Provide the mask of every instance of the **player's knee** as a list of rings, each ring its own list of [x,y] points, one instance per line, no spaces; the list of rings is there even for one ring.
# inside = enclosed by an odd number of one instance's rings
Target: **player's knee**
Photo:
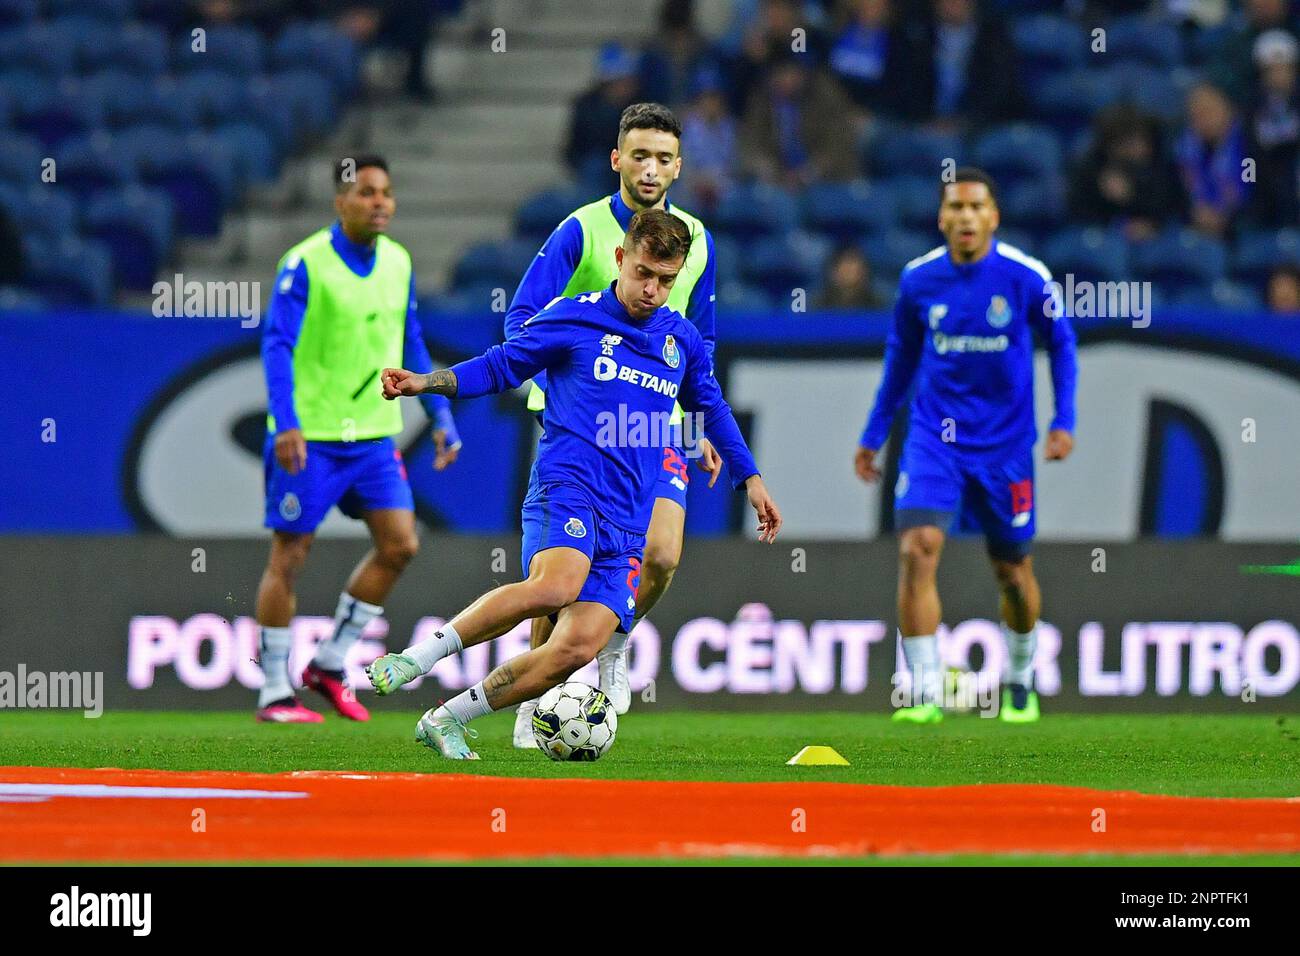
[[[647,542],[642,563],[642,575],[661,579],[669,579],[676,572],[680,558],[680,548],[675,542],[658,542]]]
[[[943,534],[939,529],[931,527],[919,527],[906,530],[900,541],[900,561],[904,578],[908,580],[927,579],[935,575],[943,543]]]
[[[1018,561],[998,560],[994,562],[995,576],[1000,590],[1010,598],[1014,600],[1018,600],[1029,591],[1033,581],[1033,574],[1032,565],[1027,557]]]
[[[530,579],[526,582],[531,600],[531,609],[535,615],[554,613],[576,601],[581,590],[583,581],[575,576],[551,575]]]
[[[551,653],[551,668],[555,676],[562,680],[567,678],[596,657],[596,640],[594,636],[571,631],[562,642],[548,642]]]
[[[312,544],[312,536],[304,536],[279,539],[273,549],[268,568],[271,574],[291,581],[295,579],[304,567]]]
[[[377,553],[380,561],[386,565],[400,570],[405,568],[418,553],[419,549],[419,541],[415,533],[387,539],[377,546]]]

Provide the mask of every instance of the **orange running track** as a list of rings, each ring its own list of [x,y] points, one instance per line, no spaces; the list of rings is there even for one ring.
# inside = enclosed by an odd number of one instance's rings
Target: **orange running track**
[[[740,783],[526,779],[450,774],[370,774],[327,772],[274,774],[0,767],[0,861],[171,861],[454,860],[542,857],[675,857],[747,855],[837,856],[972,853],[1300,853],[1300,800],[1186,798],[1041,785],[990,785],[929,788],[818,783]],[[183,788],[216,788],[216,792],[187,793]],[[153,792],[101,788],[164,788]]]

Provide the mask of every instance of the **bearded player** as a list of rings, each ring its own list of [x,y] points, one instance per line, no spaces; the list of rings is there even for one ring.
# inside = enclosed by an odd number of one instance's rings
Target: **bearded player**
[[[901,642],[912,680],[913,706],[895,710],[893,720],[931,724],[942,720],[940,662],[936,634],[942,614],[935,576],[946,535],[957,512],[982,529],[1000,594],[1002,629],[1008,656],[999,718],[1013,723],[1039,720],[1039,702],[1032,683],[1041,598],[1030,553],[1034,529],[1034,470],[1033,333],[1037,333],[1049,351],[1055,406],[1044,455],[1048,461],[1064,460],[1072,451],[1076,373],[1075,337],[1047,268],[1038,260],[995,238],[999,215],[993,180],[981,170],[961,167],[950,182],[942,183],[938,225],[947,242],[904,266],[886,350],[884,375],[854,459],[857,476],[870,483],[879,477],[878,452],[888,435],[896,412],[914,382],[916,390],[895,493],[895,518],[900,537],[898,607]]]
[[[397,207],[386,163],[380,156],[359,156],[341,160],[335,166],[335,223],[293,246],[281,261],[263,335],[262,352],[270,404],[265,452],[266,524],[272,531],[271,552],[258,589],[256,614],[260,629],[260,663],[264,677],[255,718],[261,722],[316,723],[324,719],[295,698],[288,669],[296,585],[318,526],[334,506],[367,524],[374,545],[351,574],[337,605],[333,631],[301,675],[302,685],[321,693],[343,717],[364,722],[369,716],[344,680],[344,659],[366,625],[382,612],[384,601],[418,548],[413,500],[401,454],[392,437],[403,429],[400,409],[383,401],[377,382],[381,369],[401,359],[420,370],[433,369],[416,313],[415,283],[409,252],[385,234]],[[434,422],[435,470],[455,462],[460,444],[446,397],[429,396],[424,407]]]
[[[632,216],[643,209],[663,209],[685,222],[692,236],[691,248],[667,298],[667,306],[686,317],[699,330],[711,363],[715,341],[715,268],[712,236],[699,220],[668,202],[667,191],[681,173],[681,125],[671,111],[655,102],[630,105],[621,116],[616,146],[611,153],[611,166],[620,176],[620,187],[614,194],[577,209],[555,229],[522,278],[505,319],[506,339],[517,335],[526,322],[558,297],[606,289],[617,276],[613,250],[621,245]],[[646,616],[670,585],[682,554],[689,477],[686,452],[680,445],[664,447],[637,594],[636,622]],[[620,716],[630,708],[631,695],[627,661],[628,633],[617,633],[599,655],[600,684]],[[531,720],[537,701],[527,699],[517,709],[514,744],[521,749],[535,749]],[[710,474],[709,488],[715,483],[723,463],[710,443],[702,438],[697,445],[700,466]],[[544,372],[534,378],[527,407],[539,413],[545,406],[546,376]],[[552,626],[547,618],[534,619],[529,642],[534,649],[545,642]]]
[[[470,720],[540,696],[596,657],[615,633],[630,631],[637,609],[637,575],[653,508],[664,446],[647,437],[610,441],[605,428],[610,416],[666,425],[678,397],[686,411],[700,413],[725,460],[736,488],[745,487],[763,542],[773,542],[782,522],[713,374],[710,355],[697,328],[665,304],[688,257],[693,238],[685,221],[662,210],[650,209],[634,216],[623,243],[611,250],[618,276],[605,290],[560,299],[529,319],[516,335],[479,357],[430,375],[389,368],[383,372],[383,396],[436,394],[466,398],[503,392],[546,370],[550,379],[543,431],[522,512],[524,581],[500,587],[479,598],[426,641],[376,660],[367,671],[377,691],[384,695],[428,672],[441,658],[506,633],[523,620],[556,614],[556,627],[547,642],[500,665],[482,681],[422,716],[416,738],[449,759],[478,759],[465,741]]]

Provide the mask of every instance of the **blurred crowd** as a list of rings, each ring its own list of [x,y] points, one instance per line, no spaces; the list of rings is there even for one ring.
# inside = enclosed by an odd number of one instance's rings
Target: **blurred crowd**
[[[1038,181],[1042,193],[1023,204],[1038,216],[1047,207],[1058,213],[1027,224],[1005,216],[1007,226],[1026,226],[1038,240],[1067,228],[1096,226],[1136,248],[1180,228],[1191,231],[1189,251],[1204,236],[1232,264],[1239,243],[1300,226],[1300,87],[1300,22],[1289,0],[1105,0],[1057,3],[1000,0],[737,0],[730,29],[710,36],[699,29],[693,0],[663,0],[656,36],[639,47],[610,43],[599,54],[596,84],[576,101],[564,156],[578,182],[607,177],[610,134],[624,105],[645,99],[662,101],[676,109],[684,125],[681,200],[706,218],[737,185],[761,183],[798,193],[816,184],[927,176],[938,180],[937,156],[914,155],[912,169],[897,170],[889,157],[899,141],[951,144],[958,164],[970,160],[977,143],[1006,128],[1021,130],[1022,150],[1053,158]],[[880,298],[862,278],[872,270],[859,251],[842,247],[826,259],[822,297],[853,307],[869,307]],[[1277,309],[1294,299],[1295,257],[1280,248],[1263,276],[1254,260],[1245,272],[1223,271],[1247,297],[1252,286]]]

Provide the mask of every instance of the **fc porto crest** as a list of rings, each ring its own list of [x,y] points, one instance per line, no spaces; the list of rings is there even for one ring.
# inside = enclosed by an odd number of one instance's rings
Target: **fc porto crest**
[[[576,538],[586,537],[587,531],[582,521],[576,517],[571,517],[564,526],[564,531],[569,535]]]
[[[301,515],[302,511],[300,502],[296,494],[292,492],[287,492],[282,498],[279,505],[279,512],[282,518],[287,521],[296,521]]]
[[[670,334],[666,336],[662,354],[665,361],[670,367],[675,369],[679,366],[680,360],[680,353],[673,335]]]
[[[986,313],[986,317],[990,325],[995,328],[1003,328],[1009,324],[1011,317],[1011,310],[1005,297],[1001,295],[993,295]]]
[[[948,308],[946,304],[940,303],[935,303],[930,306],[928,314],[929,324],[931,329],[937,329],[940,323],[947,313]]]

